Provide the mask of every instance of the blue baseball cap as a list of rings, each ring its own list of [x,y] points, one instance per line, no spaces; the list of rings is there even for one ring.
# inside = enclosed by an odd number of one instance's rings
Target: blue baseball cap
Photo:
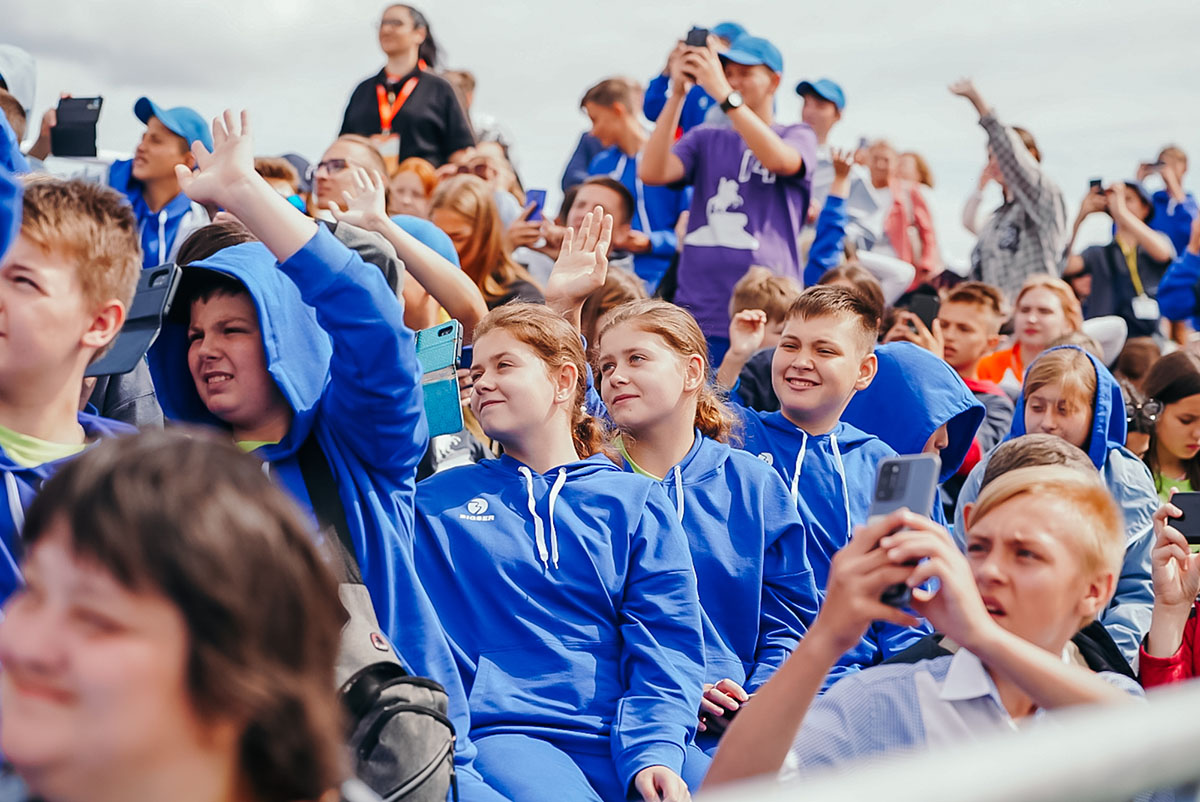
[[[738,23],[730,21],[726,21],[718,24],[709,31],[713,35],[726,40],[732,43],[746,34],[746,29]]]
[[[845,103],[845,98],[842,88],[836,83],[826,77],[815,81],[803,81],[796,86],[796,93],[802,97],[809,94],[815,95],[823,99],[834,103],[839,111],[844,109]]]
[[[747,66],[763,65],[777,74],[783,73],[783,59],[779,50],[770,42],[763,38],[748,35],[744,35],[732,43],[729,50],[720,54],[720,59]]]
[[[189,146],[196,141],[203,143],[210,152],[213,147],[209,125],[201,115],[192,108],[181,106],[165,110],[146,97],[141,97],[135,102],[134,113],[144,125],[152,117],[156,118],[171,132],[185,139]]]

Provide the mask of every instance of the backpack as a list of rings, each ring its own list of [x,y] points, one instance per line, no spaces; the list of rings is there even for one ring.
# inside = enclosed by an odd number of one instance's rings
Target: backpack
[[[333,566],[339,575],[339,597],[347,613],[336,665],[338,694],[348,717],[347,739],[355,775],[386,802],[444,802],[452,791],[452,800],[458,800],[454,761],[456,733],[447,712],[449,699],[443,687],[432,679],[410,675],[380,629],[367,587],[363,584],[345,514],[331,470],[314,434],[309,436],[298,453],[300,467],[316,516],[328,541],[340,554],[340,565]]]

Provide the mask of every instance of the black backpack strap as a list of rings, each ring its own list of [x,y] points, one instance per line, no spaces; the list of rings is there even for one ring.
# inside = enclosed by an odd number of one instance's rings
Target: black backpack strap
[[[319,526],[333,548],[340,552],[346,575],[340,579],[358,584],[363,582],[344,507],[339,494],[337,485],[325,455],[316,439],[316,434],[312,431],[300,447],[297,455],[302,476]],[[337,537],[331,537],[331,530],[335,531]]]

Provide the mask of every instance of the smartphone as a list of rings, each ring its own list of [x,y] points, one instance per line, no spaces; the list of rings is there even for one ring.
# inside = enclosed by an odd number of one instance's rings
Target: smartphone
[[[93,157],[97,156],[96,143],[96,127],[103,102],[103,97],[74,98],[69,97],[60,99],[56,113],[57,117],[56,124],[51,130],[51,152],[53,156],[70,157]]]
[[[535,204],[533,209],[526,218],[529,221],[539,221],[543,220],[543,214],[547,191],[543,189],[531,189],[526,191],[526,202]]]
[[[1170,502],[1181,510],[1182,514],[1179,518],[1169,519],[1169,523],[1183,535],[1189,544],[1195,545],[1200,544],[1200,492],[1177,492],[1172,495]]]
[[[469,369],[473,363],[473,345],[462,345],[460,352],[459,367]]]
[[[124,374],[133,370],[149,349],[160,332],[163,321],[171,306],[183,272],[177,265],[171,263],[142,270],[126,322],[109,350],[105,355],[88,366],[84,376],[93,377]]]
[[[1097,194],[1103,194],[1104,190],[1103,185],[1103,180],[1100,178],[1092,178],[1089,182],[1090,191]]]
[[[458,321],[452,320],[417,332],[416,345],[417,356],[423,370],[422,385],[424,397],[424,405],[430,436],[460,432],[464,426],[457,373],[462,345],[462,326]]]
[[[940,299],[937,295],[922,293],[912,295],[907,308],[925,325],[928,330],[932,331],[933,325],[940,311]]]
[[[685,44],[690,47],[708,47],[709,29],[697,27],[692,27],[688,32],[685,39]]]
[[[706,712],[702,713],[701,716],[706,726],[708,732],[721,736],[737,715],[744,707],[745,703],[742,703],[736,710],[725,710],[719,717]]]
[[[932,509],[936,495],[941,465],[939,456],[935,454],[898,455],[885,459],[879,465],[869,516],[886,515],[902,508],[927,516]],[[897,607],[905,606],[911,602],[911,588],[901,583],[886,588],[881,595],[881,602]]]

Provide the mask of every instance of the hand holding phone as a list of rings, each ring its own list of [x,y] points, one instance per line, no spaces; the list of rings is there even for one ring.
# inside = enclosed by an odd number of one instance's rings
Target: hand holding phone
[[[685,44],[690,47],[708,47],[708,38],[710,33],[708,29],[699,27],[692,27],[688,32],[685,38]]]
[[[879,464],[875,489],[869,513],[869,517],[882,516],[903,508],[922,515],[929,515],[936,495],[941,465],[939,456],[935,454],[917,454],[913,455],[901,455],[885,459]],[[895,607],[907,606],[911,600],[911,590],[906,584],[897,584],[886,588],[881,597],[881,601]]]
[[[534,208],[526,215],[526,220],[532,222],[540,221],[544,219],[544,208],[546,199],[547,191],[543,189],[530,189],[525,192],[527,204],[533,204]]]
[[[462,344],[462,326],[457,320],[452,321],[417,332],[416,352],[423,369],[422,385],[425,411],[431,436],[455,433],[464,428],[457,372]]]
[[[1200,545],[1200,492],[1177,492],[1171,496],[1170,502],[1180,510],[1181,515],[1167,522],[1182,534],[1190,545]]]

